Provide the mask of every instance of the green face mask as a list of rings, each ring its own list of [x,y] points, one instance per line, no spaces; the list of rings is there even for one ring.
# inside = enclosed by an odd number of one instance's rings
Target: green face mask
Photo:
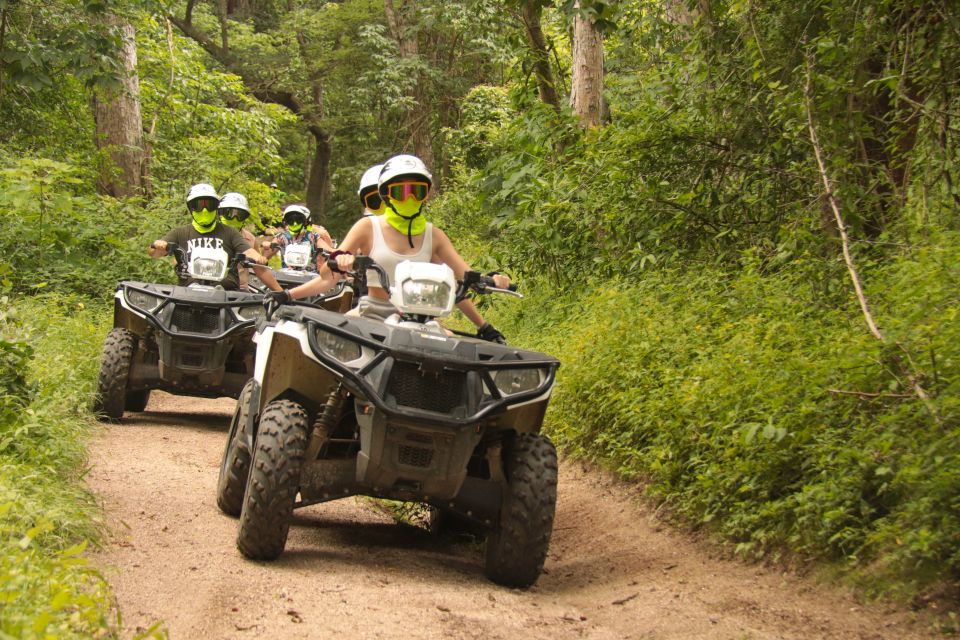
[[[388,205],[384,214],[387,222],[394,228],[407,236],[411,247],[413,247],[412,236],[422,234],[426,229],[426,219],[420,214],[423,202],[418,202],[412,197],[400,202],[388,197]]]
[[[198,233],[208,233],[216,226],[217,218],[217,211],[209,211],[206,209],[202,209],[192,213],[193,219],[193,226]]]
[[[243,228],[243,222],[235,218],[231,219],[220,216],[220,222],[225,225],[233,228],[239,230]]]
[[[297,235],[303,228],[303,223],[297,223],[295,224],[289,224],[287,228],[292,234]]]

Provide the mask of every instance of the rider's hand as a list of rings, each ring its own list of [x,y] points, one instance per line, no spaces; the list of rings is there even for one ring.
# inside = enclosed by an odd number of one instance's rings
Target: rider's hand
[[[167,242],[163,240],[156,240],[151,244],[151,248],[160,253],[164,255],[167,251]]]
[[[262,255],[261,254],[257,254],[251,259],[255,262],[260,265],[266,265],[268,261],[268,259]]]
[[[476,335],[480,339],[501,344],[507,344],[506,340],[502,333],[500,332],[488,322],[479,328]]]
[[[494,282],[496,287],[502,289],[508,289],[511,283],[511,281],[509,277],[505,275],[497,273],[492,275]]]
[[[292,302],[293,298],[288,290],[282,290],[280,291],[271,291],[266,293],[263,300],[264,306],[268,306],[273,305],[278,306]]]
[[[317,246],[319,247],[323,244],[332,246],[332,238],[327,230],[323,226],[317,225],[313,225],[313,231],[318,235],[318,241]]]
[[[347,272],[352,271],[353,266],[355,258],[354,256],[348,253],[344,253],[337,255],[335,259],[337,263],[338,268],[343,272]]]

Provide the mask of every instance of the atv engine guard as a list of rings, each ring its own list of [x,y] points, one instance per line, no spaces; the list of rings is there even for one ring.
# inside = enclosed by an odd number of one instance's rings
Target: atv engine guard
[[[386,415],[369,404],[358,401],[355,405],[361,445],[356,464],[356,481],[378,493],[408,493],[414,496],[427,496],[441,500],[453,499],[460,490],[467,472],[467,464],[482,435],[479,425],[469,425],[459,428],[426,426],[422,424],[412,426],[399,422],[388,422]]]

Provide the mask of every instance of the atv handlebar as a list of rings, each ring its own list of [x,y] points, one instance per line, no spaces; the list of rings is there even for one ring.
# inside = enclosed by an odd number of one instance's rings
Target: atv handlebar
[[[390,295],[390,280],[389,276],[381,266],[368,256],[359,255],[354,257],[354,261],[353,270],[345,272],[339,269],[336,260],[329,258],[329,254],[323,252],[326,258],[327,267],[334,273],[341,273],[353,279],[353,287],[355,291],[355,299],[367,294],[367,271],[372,270],[376,272],[379,280],[380,286]]]
[[[466,271],[457,291],[455,300],[459,302],[466,298],[471,291],[481,294],[496,293],[502,293],[516,297],[523,298],[522,294],[518,293],[516,284],[511,283],[507,289],[497,287],[493,277],[490,275],[485,275],[475,271]]]

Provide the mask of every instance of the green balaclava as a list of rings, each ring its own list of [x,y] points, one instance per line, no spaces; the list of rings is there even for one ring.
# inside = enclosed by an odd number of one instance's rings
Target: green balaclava
[[[234,218],[232,219],[221,216],[220,218],[220,222],[225,225],[233,228],[239,231],[243,228],[244,222],[238,219]]]
[[[288,230],[295,236],[299,235],[299,234],[303,228],[303,223],[299,222],[292,222],[287,225]]]
[[[418,202],[412,195],[401,203],[388,196],[385,200],[387,208],[384,214],[387,222],[395,229],[407,235],[410,248],[414,247],[412,236],[422,234],[426,229],[426,220],[421,214],[423,202]]]
[[[216,210],[210,211],[204,208],[199,211],[192,212],[193,219],[192,224],[196,231],[203,234],[211,232],[215,227],[217,223],[218,215]]]

